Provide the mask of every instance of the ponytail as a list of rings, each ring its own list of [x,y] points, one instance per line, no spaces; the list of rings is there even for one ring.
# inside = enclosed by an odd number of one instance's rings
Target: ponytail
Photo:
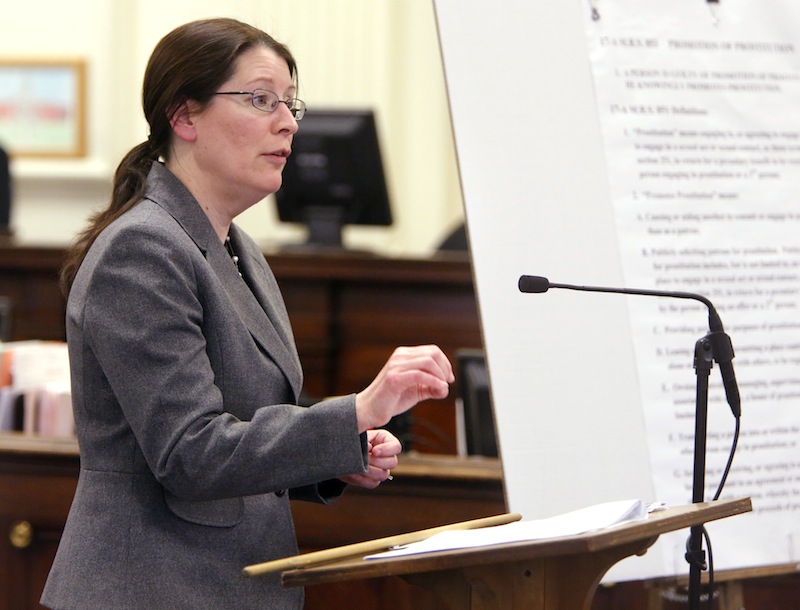
[[[79,235],[67,251],[65,261],[60,272],[59,285],[64,297],[68,296],[78,270],[89,249],[99,234],[115,220],[135,205],[144,195],[146,179],[153,161],[158,158],[158,153],[154,151],[149,138],[147,141],[134,147],[121,161],[114,175],[112,197],[107,208],[91,215],[87,226]]]

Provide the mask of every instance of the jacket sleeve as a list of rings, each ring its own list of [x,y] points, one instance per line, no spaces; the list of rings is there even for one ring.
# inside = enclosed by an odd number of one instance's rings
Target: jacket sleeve
[[[347,487],[347,484],[338,479],[331,479],[319,483],[289,490],[290,498],[294,500],[300,500],[323,504],[328,504],[342,495]],[[363,450],[366,456],[367,448],[367,441],[366,432],[360,435]]]

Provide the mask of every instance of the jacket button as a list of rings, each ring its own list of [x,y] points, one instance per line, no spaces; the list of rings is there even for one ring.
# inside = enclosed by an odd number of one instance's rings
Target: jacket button
[[[286,489],[274,492],[277,497],[283,497],[286,493]]]

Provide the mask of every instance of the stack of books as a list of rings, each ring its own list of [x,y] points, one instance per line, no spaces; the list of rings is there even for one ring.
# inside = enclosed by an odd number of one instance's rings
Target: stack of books
[[[75,430],[71,401],[69,363],[66,343],[44,341],[0,342],[0,431],[13,431],[51,437],[65,437],[74,436]]]

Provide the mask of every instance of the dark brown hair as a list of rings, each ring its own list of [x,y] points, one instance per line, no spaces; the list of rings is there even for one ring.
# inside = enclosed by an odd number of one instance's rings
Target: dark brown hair
[[[165,36],[157,45],[150,58],[145,72],[142,95],[143,110],[150,129],[150,134],[147,140],[131,149],[120,163],[114,175],[112,196],[108,207],[92,215],[87,226],[79,235],[68,251],[60,276],[60,285],[64,294],[68,295],[78,270],[87,252],[99,234],[111,223],[141,200],[143,196],[146,179],[153,161],[160,158],[168,159],[172,140],[171,117],[186,100],[192,100],[203,106],[208,103],[217,89],[233,75],[239,55],[260,45],[272,50],[287,62],[292,79],[297,80],[296,62],[288,48],[257,28],[233,19],[219,18],[196,21],[180,26]]]

